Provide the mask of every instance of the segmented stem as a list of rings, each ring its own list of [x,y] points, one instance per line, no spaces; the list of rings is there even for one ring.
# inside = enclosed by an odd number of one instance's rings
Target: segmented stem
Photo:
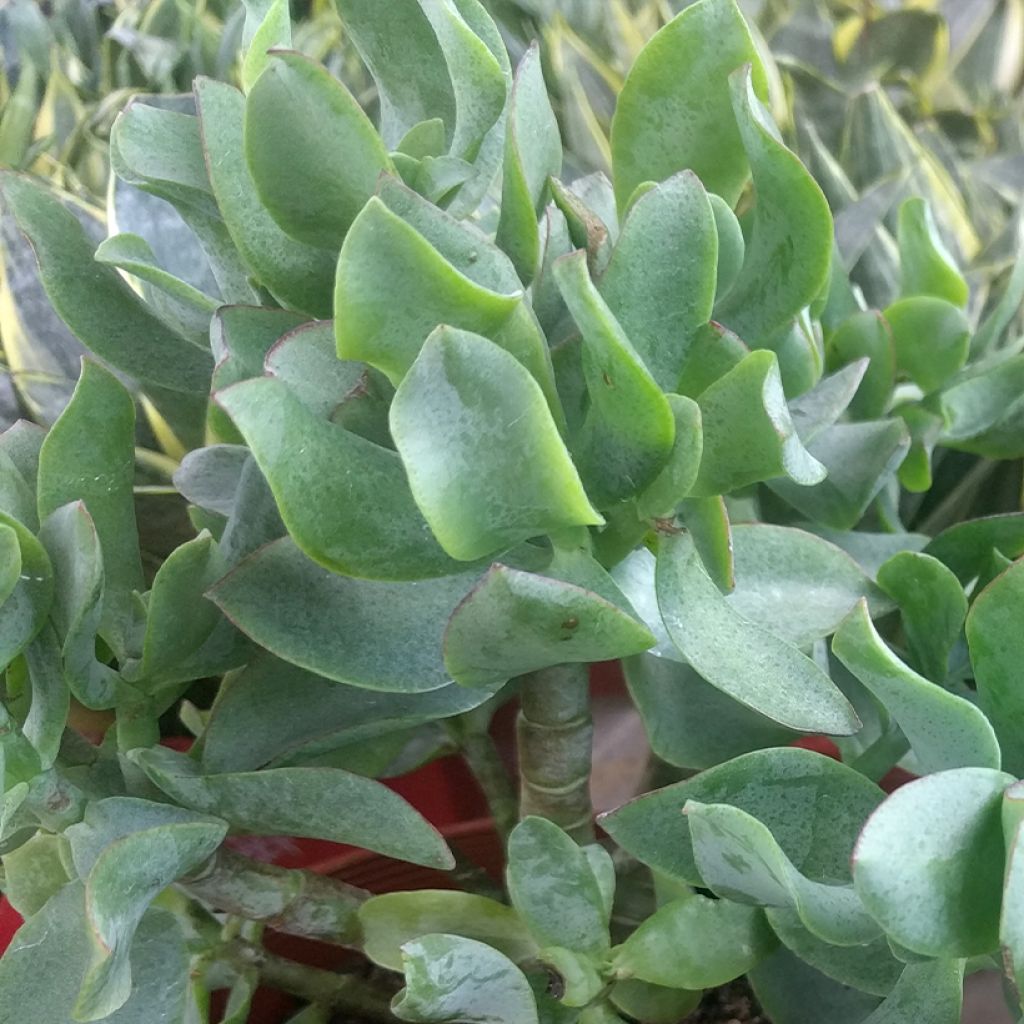
[[[518,724],[518,737],[521,781],[520,816],[537,815],[555,822],[579,842],[593,841],[593,815],[589,790],[591,769],[593,728],[590,711],[588,666],[575,664],[551,667],[522,677],[521,708]]]

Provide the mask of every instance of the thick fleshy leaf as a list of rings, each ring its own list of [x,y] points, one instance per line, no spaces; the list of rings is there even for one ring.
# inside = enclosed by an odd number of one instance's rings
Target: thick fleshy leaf
[[[520,63],[512,89],[507,117],[500,218],[496,231],[496,243],[509,254],[523,282],[530,283],[540,265],[541,245],[538,217],[549,178],[561,173],[562,147],[558,124],[553,112],[542,72],[539,47],[535,42],[527,51]]]
[[[849,407],[862,381],[869,364],[869,359],[859,359],[818,381],[810,390],[806,391],[789,403],[791,416],[801,439],[807,442],[835,423]]]
[[[541,388],[516,359],[485,338],[442,327],[431,336],[394,397],[390,415],[391,431],[407,472],[414,497],[442,546],[454,557],[465,561],[483,557],[539,534],[571,526],[603,524],[602,518],[591,506],[549,412]]]
[[[520,300],[520,293],[498,291],[477,282],[451,264],[425,236],[375,197],[363,208],[346,237],[338,263],[334,306],[344,313],[334,321],[340,357],[364,361],[385,372],[396,385],[413,364],[427,336],[441,323],[490,336],[499,330],[513,314]],[[404,297],[400,304],[392,300],[396,290]],[[380,283],[386,279],[391,287],[382,291]]]
[[[648,1024],[676,1024],[700,1004],[701,993],[692,991],[657,986],[635,979],[616,982],[608,995],[609,1003],[626,1015],[629,1020],[641,1020]],[[580,1019],[583,1024],[624,1024],[624,1020],[607,1008],[608,1004],[599,1004],[584,1012]]]
[[[860,521],[871,502],[902,462],[910,446],[910,439],[902,420],[892,419],[862,423],[838,423],[823,431],[807,447],[808,456],[826,469],[827,477],[815,486],[803,487],[796,481],[778,478],[768,481],[768,486],[791,505],[814,522],[840,530],[850,530]]]
[[[24,918],[29,918],[40,911],[71,879],[62,859],[67,857],[66,842],[62,836],[40,831],[20,847],[4,854],[3,859],[5,878],[5,895],[10,905]]]
[[[473,160],[486,133],[500,116],[505,99],[507,64],[492,51],[489,36],[498,34],[480,4],[446,2],[426,5],[412,0],[400,0],[385,10],[365,0],[344,0],[338,5],[346,27],[377,84],[381,99],[381,134],[391,148],[417,123],[433,118],[442,118],[453,155]],[[419,67],[411,74],[406,56],[415,51]]]
[[[446,630],[444,639],[445,665],[454,679],[465,685],[474,686],[501,681],[556,664],[610,660],[638,653],[655,643],[651,632],[631,615],[605,597],[571,581],[521,571],[496,563],[457,607]]]
[[[832,759],[799,748],[779,748],[742,755],[684,781],[637,798],[601,818],[601,826],[622,847],[648,865],[690,885],[701,885],[701,877],[694,859],[689,823],[681,811],[688,800],[726,804],[740,808],[764,823],[794,866],[812,880],[835,883],[849,880],[849,860],[859,830],[885,794],[862,775]]]
[[[994,728],[1003,749],[1003,767],[1018,775],[1024,774],[1024,736],[1020,727],[1024,710],[1024,691],[1020,684],[1021,659],[1024,655],[1024,639],[1019,628],[1020,616],[1024,607],[1024,562],[1016,562],[987,586],[975,600],[967,618],[966,629],[971,662],[977,687],[979,703]]]
[[[93,954],[75,1009],[75,1017],[82,1020],[100,1020],[125,1004],[132,992],[133,982],[129,956],[134,934],[150,903],[163,889],[198,866],[216,851],[227,830],[222,822],[144,801],[113,797],[90,805],[85,821],[66,831],[75,852],[75,862],[85,879],[86,910],[91,930]],[[77,840],[83,848],[74,849]]]
[[[893,990],[873,1013],[865,1019],[864,1024],[960,1024],[963,1001],[964,963],[959,960],[938,960],[930,962],[908,964]]]
[[[647,190],[631,205],[608,264],[598,283],[601,295],[658,385],[665,391],[675,391],[695,332],[710,320],[715,295],[718,240],[712,206],[701,182],[692,172],[682,172]]]
[[[228,516],[232,512],[244,468],[250,457],[248,449],[242,445],[212,444],[187,454],[173,475],[174,485],[187,501],[205,510]]]
[[[359,917],[363,933],[363,951],[375,963],[392,970],[402,970],[401,947],[407,942],[438,931],[484,942],[515,962],[524,962],[537,956],[538,948],[516,911],[506,905],[473,893],[443,890],[419,890],[386,894],[371,898],[359,908]]]
[[[259,549],[209,592],[212,599],[241,630],[282,659],[331,679],[374,690],[409,693],[439,689],[451,681],[442,662],[441,639],[451,613],[480,577],[475,573],[404,583],[365,581],[337,575],[308,560],[289,539],[284,539]]]
[[[290,236],[309,245],[338,250],[351,223],[375,191],[380,172],[394,170],[382,140],[352,94],[319,63],[296,52],[277,51],[271,54],[267,66],[246,97],[244,137],[246,156],[260,200],[280,227]]]
[[[836,982],[876,996],[888,996],[902,973],[905,964],[895,958],[883,934],[863,946],[838,946],[820,939],[805,928],[796,912],[790,909],[775,908],[766,910],[766,915],[773,930],[785,946],[807,964]]]
[[[455,98],[447,65],[431,25],[417,0],[402,0],[393,4],[381,5],[370,0],[340,0],[338,7],[348,32],[375,80],[381,99],[381,132],[388,147],[394,149],[411,128],[423,121],[439,117],[447,127],[450,139],[455,117]],[[404,57],[414,52],[420,57],[411,69]]]
[[[226,568],[217,545],[205,530],[200,536],[176,548],[162,564],[156,574],[148,597],[145,633],[141,663],[138,668],[138,677],[149,680],[181,664],[208,639],[220,617],[219,609],[205,598],[206,590],[223,576]]]
[[[369,422],[369,415],[363,420],[354,415],[356,405],[362,400],[367,404],[365,410],[368,414],[372,405],[374,417],[383,417],[383,430],[374,437],[362,430],[353,430],[369,440],[373,440],[385,447],[391,447],[386,425],[386,408],[377,393],[379,388],[391,388],[385,379],[363,363],[341,360],[337,356],[332,322],[313,322],[299,327],[280,338],[267,353],[264,366],[267,374],[284,381],[304,404],[318,416],[328,418],[351,431],[358,423]]]
[[[131,758],[164,793],[183,806],[222,818],[234,828],[262,835],[293,835],[350,844],[375,851],[386,856],[439,869],[449,869],[455,864],[443,839],[408,803],[381,783],[335,768],[308,767],[274,768],[261,771],[206,774],[193,758],[168,749],[156,747],[134,751]]]
[[[971,368],[965,379],[958,380],[939,394],[944,420],[942,442],[950,447],[982,454],[992,458],[1017,457],[1024,442],[1019,424],[1021,409],[1021,396],[1024,391],[1024,356],[1019,355]]]
[[[864,602],[848,615],[833,639],[832,650],[839,659],[882,704],[907,738],[924,773],[963,767],[998,768],[1002,759],[993,727],[983,713],[971,702],[945,690],[912,671],[895,656],[874,629]]]
[[[693,400],[680,395],[670,394],[666,396],[675,421],[675,439],[666,464],[658,475],[637,498],[637,511],[640,516],[653,518],[670,517],[680,506],[691,489],[699,471],[703,442],[700,408]]]
[[[276,766],[300,763],[301,759],[471,711],[492,696],[498,687],[467,688],[453,684],[417,694],[385,694],[346,685],[313,674],[268,655],[258,657],[224,683],[204,733],[202,763],[210,772],[251,771],[268,764]]]
[[[163,268],[147,241],[138,235],[127,233],[120,233],[107,238],[96,250],[94,259],[99,263],[117,267],[144,282],[144,293],[152,309],[187,339],[205,348],[210,317],[220,302]]]
[[[609,910],[587,856],[573,840],[555,824],[543,818],[527,817],[511,833],[508,844],[507,884],[513,905],[540,946],[560,946],[599,960],[607,953],[610,943],[608,929]]]
[[[722,985],[745,973],[772,950],[775,940],[761,912],[754,908],[725,900],[713,900],[701,895],[692,894],[672,901],[660,908],[637,928],[624,943],[613,951],[612,968],[618,977],[631,977],[664,987],[697,990]]]
[[[200,77],[194,85],[212,189],[232,240],[254,276],[284,305],[315,317],[330,316],[334,261],[333,253],[294,240],[283,232],[262,203],[245,158],[243,132],[245,101],[241,93],[232,86]]]
[[[1024,512],[985,517],[955,524],[942,532],[924,547],[925,553],[933,556],[952,570],[962,584],[966,585],[983,570],[989,562],[993,549],[1012,561],[1024,554]]]
[[[206,393],[213,364],[209,355],[180,337],[153,314],[113,268],[96,262],[93,258],[95,247],[77,219],[56,197],[28,179],[6,172],[0,181],[5,207],[13,214],[22,233],[29,239],[39,265],[40,279],[58,315],[89,350],[112,365],[146,383],[173,391]]]
[[[721,196],[710,192],[709,197],[713,211],[718,239],[717,272],[717,282],[713,298],[718,301],[726,295],[739,276],[744,259],[746,243],[739,220],[727,202]]]
[[[744,146],[751,166],[756,194],[756,203],[742,271],[714,316],[751,345],[765,344],[770,334],[795,317],[821,293],[827,284],[833,244],[833,226],[828,204],[816,182],[795,155],[779,141],[778,129],[756,95],[750,70],[735,71],[730,78],[732,101]]]
[[[777,359],[773,352],[759,351],[750,354],[699,394],[696,399],[701,410],[704,440],[700,470],[691,492],[695,497],[723,494],[755,482],[787,475],[800,488],[819,484],[825,477],[825,468],[809,453],[800,440],[786,404]]]
[[[962,768],[927,776],[896,790],[868,820],[857,843],[853,864],[855,886],[865,905],[891,938],[913,952],[933,957],[959,958],[990,953],[998,948],[1000,899],[1004,862],[1004,845],[1001,822],[1002,795],[1014,779],[1004,773],[984,768]]]
[[[731,590],[724,599],[736,612],[801,648],[830,635],[861,598],[866,598],[873,617],[886,613],[893,605],[856,564],[838,548],[838,537],[830,537],[831,544],[805,530],[770,525],[738,523],[729,530],[727,542],[734,569]],[[661,657],[679,658],[667,637],[654,597],[655,558],[648,552],[640,548],[617,565],[612,575],[659,641],[654,653]],[[889,544],[878,560],[884,560],[893,549]],[[695,546],[705,560],[698,538],[694,537]]]
[[[820,538],[801,530],[764,524],[740,524],[732,526],[732,540],[736,569],[736,586],[726,600],[738,614],[765,627],[798,647],[804,647],[832,633],[860,599],[866,599],[874,617],[891,609],[891,604],[845,553]]]
[[[879,998],[837,982],[816,970],[788,950],[781,948],[752,970],[750,979],[758,1000],[773,1021],[783,1024],[820,1024],[825,1019],[831,1024],[863,1024],[864,1018],[879,1006]],[[794,999],[793,992],[800,992],[800,998]]]
[[[9,597],[14,590],[20,578],[21,572],[21,553],[18,533],[13,526],[2,525],[0,529],[0,606]],[[17,521],[17,517],[11,517]]]
[[[960,637],[968,607],[967,598],[961,585],[952,571],[930,555],[906,551],[893,556],[879,568],[877,578],[880,587],[899,604],[905,633],[912,658],[923,674],[937,683],[943,683],[946,677],[950,653]]]
[[[103,563],[99,539],[94,522],[82,502],[75,502],[57,509],[45,520],[39,534],[54,567],[55,586],[53,620],[62,644],[63,674],[76,698],[89,708],[113,707],[117,683],[117,671],[97,660],[95,639],[101,621],[103,588]]]
[[[674,444],[675,421],[670,404],[590,279],[584,251],[578,251],[557,261],[553,270],[564,299],[583,336],[582,366],[591,403],[575,445],[579,469],[588,491],[601,507],[634,497],[654,480],[665,464]]]
[[[296,543],[309,557],[336,572],[374,579],[406,579],[457,572],[460,566],[441,549],[415,503],[399,456],[316,415],[283,381],[267,378],[245,381],[216,395],[246,440],[272,490],[283,519]]]
[[[871,420],[883,416],[888,408],[895,383],[895,358],[891,329],[883,316],[875,311],[863,311],[846,318],[829,338],[827,348],[828,366],[832,368],[866,357],[869,362],[857,392],[850,404],[850,413],[855,420]]]
[[[439,258],[451,269],[490,295],[483,306],[491,308],[493,296],[501,296],[505,308],[507,298],[521,295],[522,286],[512,262],[482,231],[467,220],[459,220],[448,211],[444,211],[393,178],[383,177],[378,188],[380,201],[427,242],[432,265]],[[549,346],[530,307],[520,298],[513,306],[507,320],[493,330],[479,330],[517,358],[531,373],[544,391],[552,414],[561,426],[562,414],[554,384]],[[399,339],[411,363],[431,328],[439,324],[461,326],[459,317],[489,315],[482,307],[468,312],[464,304],[438,306],[434,314],[429,313],[438,300],[433,293],[424,299],[427,312],[421,322],[417,319],[413,337]],[[345,354],[341,346],[342,331],[338,328],[339,354]],[[388,275],[393,271],[388,267],[383,272]]]
[[[402,949],[406,988],[396,997],[392,1010],[400,1019],[425,1024],[459,1021],[468,1024],[539,1024],[536,1002],[528,980],[511,960],[495,949],[473,939],[434,933],[408,943]]]
[[[194,115],[195,105],[190,96],[186,110],[162,109],[157,104],[164,102],[160,97],[140,97],[130,103],[115,122],[111,134],[111,164],[122,184],[115,186],[114,201],[116,214],[123,188],[132,189],[159,205],[163,201],[170,203],[198,239],[222,297],[227,302],[252,303],[260,300],[248,269],[243,262],[221,217],[212,191],[205,161],[199,119]],[[151,235],[156,223],[151,209],[136,225],[136,231],[148,239],[157,252],[162,252]]]
[[[727,504],[723,497],[719,496],[686,498],[679,509],[682,521],[690,535],[705,570],[723,594],[730,594],[736,587],[733,539]]]
[[[745,63],[754,63],[756,91],[764,96],[768,86],[751,34],[734,0],[704,0],[687,8],[651,38],[637,58],[619,96],[612,125],[612,157],[616,197],[622,211],[638,186],[648,181],[662,181],[683,169],[692,169],[708,189],[734,204],[747,180],[749,164],[730,98],[729,75]]]
[[[1007,864],[1005,876],[1000,927],[1000,941],[1003,951],[1004,961],[1020,992],[1024,983],[1024,813],[1024,785],[1018,783],[1007,791],[1004,798],[1003,823],[1007,854]]]
[[[821,669],[795,647],[745,617],[729,605],[702,568],[689,535],[662,539],[656,574],[657,601],[669,636],[687,661],[711,684],[759,713],[789,728],[847,736],[861,726],[851,706]]]
[[[926,296],[917,296],[901,300],[886,309],[884,315],[891,328],[897,369],[904,373],[926,393],[937,390],[964,365],[969,351],[970,339],[969,325],[963,312],[951,303],[943,299]]]
[[[134,592],[144,590],[133,494],[134,472],[135,405],[127,391],[109,372],[90,360],[83,360],[81,377],[69,404],[48,434],[40,454],[38,493],[39,516],[41,521],[69,502],[83,502],[95,527],[103,557],[104,592],[101,625],[103,635],[123,657],[131,628],[133,613]]]
[[[850,884],[838,885],[812,881],[795,868],[764,824],[741,809],[723,804],[705,804],[690,800],[683,808],[689,822],[695,861],[705,885],[722,898],[768,907],[787,907],[796,911],[805,927],[822,940],[839,946],[860,946],[878,937],[881,929],[868,914]]]
[[[37,637],[45,626],[54,597],[54,577],[52,564],[43,545],[18,521],[0,513],[0,523],[15,535],[19,552],[16,564],[17,577],[13,587],[0,607],[0,664],[5,667]]]
[[[77,883],[66,886],[19,930],[0,964],[0,1021],[9,1024],[24,1020],[27,1006],[38,1020],[63,1024],[79,1019],[74,1014],[76,997],[91,956],[83,885]],[[132,991],[125,1005],[104,1019],[111,1024],[152,1024],[155,1018],[170,1024],[188,1024],[189,951],[176,917],[166,911],[153,909],[144,916],[131,943],[130,956]]]
[[[787,744],[800,735],[741,704],[704,680],[688,665],[668,658],[643,655],[625,660],[624,669],[632,698],[643,720],[648,739],[655,754],[669,764],[692,769],[707,768],[749,751]]]
[[[69,687],[62,663],[60,646],[52,628],[47,625],[25,650],[25,655],[31,692],[31,703],[22,728],[25,737],[38,753],[43,770],[50,768],[57,759],[67,721],[70,702]]]
[[[246,15],[241,40],[244,53],[239,76],[243,87],[247,92],[251,90],[261,73],[271,60],[268,51],[274,48],[290,47],[292,43],[292,30],[288,0],[247,0],[245,7]]]
[[[901,288],[903,296],[927,295],[943,299],[959,307],[966,306],[969,296],[969,289],[952,256],[945,247],[927,201],[916,197],[904,202],[900,208],[898,241],[901,267]]]

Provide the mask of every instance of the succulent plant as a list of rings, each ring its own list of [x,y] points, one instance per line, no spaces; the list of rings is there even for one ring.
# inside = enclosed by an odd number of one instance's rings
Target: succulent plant
[[[244,1022],[257,983],[281,987],[310,1004],[297,1018],[509,1023],[678,1021],[707,989],[747,974],[775,1024],[956,1022],[967,972],[1001,969],[1016,1014],[1024,965],[1022,643],[1024,526],[1016,461],[1024,453],[1018,313],[1024,293],[1024,260],[992,296],[978,301],[925,202],[911,197],[898,208],[898,293],[875,310],[838,260],[830,204],[765,107],[770,77],[735,0],[698,0],[651,37],[626,76],[611,125],[611,175],[562,181],[563,145],[535,46],[513,67],[497,27],[477,0],[337,0],[344,31],[377,86],[370,112],[324,65],[295,51],[286,2],[248,5],[240,89],[202,76],[183,102],[136,96],[112,126],[111,163],[119,181],[171,205],[186,228],[174,268],[137,232],[95,239],[54,189],[21,173],[0,175],[4,216],[57,316],[88,353],[72,398],[47,431],[21,421],[0,436],[0,650],[4,667],[0,841],[6,895],[28,920],[0,963],[0,1021],[208,1022],[210,989],[230,988],[226,1021]],[[262,863],[238,852],[239,836],[286,835],[332,840],[445,871],[457,864],[443,837],[378,778],[458,749],[486,792],[508,859],[502,890],[462,869],[463,891],[369,894],[340,881]],[[618,659],[668,783],[593,823],[588,665]],[[380,970],[333,973],[286,960],[262,946],[264,927],[347,946]],[[190,536],[157,556],[144,541],[153,476]],[[487,729],[496,708],[518,697],[518,784],[508,776]],[[111,726],[94,747],[67,725],[79,705],[107,715]],[[160,722],[177,715],[195,739],[187,753],[162,746]],[[169,454],[136,458],[139,407]],[[878,784],[897,763],[921,777],[888,796]],[[838,759],[792,745],[809,736],[833,738]]]

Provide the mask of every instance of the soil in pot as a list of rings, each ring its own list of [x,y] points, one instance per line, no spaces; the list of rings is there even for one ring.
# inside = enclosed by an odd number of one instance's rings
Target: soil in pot
[[[741,978],[729,984],[707,992],[703,998],[699,1007],[680,1024],[771,1024],[769,1018],[763,1014],[752,991],[746,981]]]

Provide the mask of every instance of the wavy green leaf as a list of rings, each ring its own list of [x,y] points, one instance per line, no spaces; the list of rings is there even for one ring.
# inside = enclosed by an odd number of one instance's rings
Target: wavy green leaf
[[[630,977],[668,988],[696,990],[721,986],[745,973],[773,949],[775,941],[760,910],[727,900],[714,900],[695,893],[668,902],[648,918],[612,954],[612,968],[618,977]]]
[[[998,948],[1000,898],[1005,856],[1001,820],[1001,804],[1004,791],[1015,780],[1002,772],[972,766],[926,776],[898,790],[866,821],[852,861],[855,887],[869,911],[891,938],[915,953],[938,958],[959,958],[990,953]]]
[[[675,421],[670,404],[590,279],[584,252],[578,251],[555,262],[554,274],[565,302],[583,336],[582,368],[591,402],[575,445],[576,460],[588,491],[601,507],[636,496],[645,489],[665,466],[674,442]]]
[[[459,1021],[469,1024],[539,1024],[537,1006],[528,980],[512,962],[496,949],[472,939],[442,934],[432,934],[407,943],[402,950],[406,986],[395,999],[391,1009],[400,1019],[425,1024]]]
[[[456,559],[469,560],[487,556],[536,535],[566,527],[603,524],[601,516],[592,508],[537,383],[514,357],[482,337],[443,327],[431,335],[396,394],[390,412],[391,431],[404,464],[415,499],[442,546]]]
[[[294,240],[282,231],[263,204],[245,158],[243,130],[245,99],[233,86],[199,77],[194,86],[211,185],[226,227],[239,253],[254,276],[284,305],[315,317],[330,316],[332,308],[331,299],[335,260],[332,253]]]
[[[517,70],[509,101],[506,131],[500,215],[496,231],[496,243],[510,256],[523,282],[529,284],[540,267],[541,243],[538,217],[547,189],[548,178],[561,173],[562,147],[558,124],[553,111],[542,72],[539,47],[535,42],[524,55]]]
[[[402,583],[359,580],[331,573],[306,558],[290,539],[282,539],[255,552],[209,592],[211,598],[238,628],[281,659],[331,679],[372,690],[407,693],[435,690],[451,682],[442,660],[442,635],[452,612],[480,577],[475,573]]]
[[[100,632],[122,657],[128,649],[134,614],[134,592],[144,589],[133,493],[134,475],[135,407],[130,395],[114,376],[90,360],[83,360],[81,377],[67,408],[49,432],[40,452],[38,495],[39,516],[42,521],[69,502],[83,502],[94,524],[103,560],[103,590]]]
[[[764,97],[768,82],[747,26],[734,0],[704,0],[688,7],[651,38],[636,59],[618,99],[612,124],[611,143],[616,198],[622,211],[638,186],[648,181],[663,181],[684,168],[693,170],[708,189],[734,205],[749,175],[749,164],[730,98],[729,75],[745,63],[753,63],[757,92]]]
[[[301,243],[337,251],[357,214],[374,193],[380,173],[394,170],[384,145],[366,114],[346,87],[317,62],[296,52],[274,51],[246,99],[244,130],[245,155],[260,200],[283,231]]]
[[[227,411],[249,445],[272,490],[283,520],[294,540],[309,557],[333,571],[371,579],[410,579],[450,574],[463,568],[442,550],[414,501],[401,459],[394,453],[318,416],[281,379],[263,378],[243,382],[217,394],[217,402]]]
[[[849,881],[851,852],[863,823],[885,796],[877,786],[852,769],[825,756],[801,749],[783,747],[744,754],[683,781],[634,799],[599,820],[603,828],[620,846],[649,866],[687,884],[697,886],[703,884],[694,857],[689,821],[681,812],[687,801],[727,804],[747,812],[765,825],[795,868],[812,880],[833,883]]]
[[[732,103],[753,176],[756,198],[750,235],[740,275],[714,315],[752,346],[764,345],[771,335],[811,303],[827,287],[833,243],[833,227],[829,206],[821,190],[797,156],[781,143],[777,127],[755,93],[755,84],[748,68],[730,75]]]
[[[192,810],[221,818],[234,828],[261,835],[291,835],[343,843],[369,849],[389,857],[443,870],[452,868],[455,862],[441,835],[404,800],[381,783],[332,767],[299,767],[271,768],[260,771],[207,774],[193,758],[162,747],[133,750],[131,757],[153,783],[177,803]]]
[[[1024,692],[1019,684],[1021,659],[1024,654],[1024,643],[1018,625],[1024,605],[1024,562],[1016,562],[994,580],[977,596],[967,617],[966,630],[971,662],[977,687],[979,704],[991,723],[1003,749],[1003,767],[1019,775],[1024,773],[1024,737],[1019,726],[1024,714]]]
[[[768,351],[757,351],[749,354],[696,397],[701,410],[704,439],[700,469],[690,494],[697,497],[724,494],[755,482],[787,475],[798,488],[810,487],[825,480],[826,470],[801,442],[786,404],[776,355]]]
[[[209,354],[190,344],[159,320],[129,287],[115,269],[94,261],[95,247],[74,215],[51,193],[28,179],[6,172],[0,178],[0,190],[6,207],[31,245],[39,266],[40,279],[54,308],[76,337],[96,356],[145,383],[177,392],[205,394],[213,366]]]
[[[608,951],[610,943],[608,928],[610,909],[606,903],[587,856],[573,840],[555,824],[543,818],[527,817],[511,832],[508,843],[507,885],[512,903],[538,945],[563,947],[599,961]]]
[[[710,319],[715,298],[718,243],[712,200],[694,173],[686,170],[649,189],[631,204],[608,264],[597,283],[604,300],[648,370],[664,391],[675,391],[695,334]]]
[[[824,672],[798,649],[736,611],[719,592],[699,562],[691,539],[686,535],[662,539],[656,575],[657,600],[669,636],[687,661],[711,684],[752,709],[789,728],[849,736],[861,726],[855,712]]]
[[[515,910],[494,900],[473,893],[444,890],[419,890],[384,894],[369,899],[358,910],[363,932],[363,948],[367,956],[376,963],[391,970],[400,970],[402,966],[402,946],[411,940],[440,931],[483,942],[497,950],[514,962],[528,961],[537,956],[538,948]]]
[[[796,911],[805,927],[822,940],[840,946],[861,946],[878,937],[881,929],[866,911],[851,884],[840,885],[811,881],[795,868],[764,824],[741,809],[723,804],[706,804],[690,800],[683,807],[688,818],[696,865],[706,886],[723,898],[765,907],[786,907]]]

